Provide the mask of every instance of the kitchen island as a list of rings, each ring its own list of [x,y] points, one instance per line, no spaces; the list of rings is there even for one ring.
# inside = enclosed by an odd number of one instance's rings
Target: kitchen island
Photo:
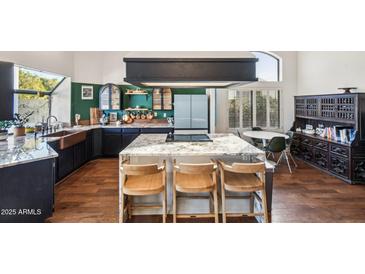
[[[224,157],[228,157],[251,160],[253,158],[265,161],[265,153],[242,139],[232,134],[208,134],[212,142],[166,142],[167,134],[158,134],[150,135],[142,134],[137,138],[119,154],[120,166],[123,160],[128,160],[132,163],[136,164],[157,163],[161,164],[162,160],[166,160],[167,166],[167,195],[168,213],[171,213],[172,199],[172,166],[174,159],[178,162],[205,163],[215,159]],[[185,214],[189,214],[193,208],[195,213],[207,213],[209,206],[206,202],[200,201],[186,201],[186,199],[182,199],[178,201],[180,213]],[[269,213],[269,218],[271,221],[271,214],[273,166],[267,163],[266,164],[267,169],[266,174],[266,189]],[[250,203],[238,200],[227,201],[227,209],[231,212],[242,212],[248,210]],[[162,198],[156,195],[148,197],[134,197],[135,202],[148,203],[156,203]],[[142,210],[136,209],[135,214],[160,214],[159,210]],[[119,184],[122,183],[120,177]],[[121,185],[119,185],[119,189],[121,190]],[[121,200],[119,204],[121,207]]]

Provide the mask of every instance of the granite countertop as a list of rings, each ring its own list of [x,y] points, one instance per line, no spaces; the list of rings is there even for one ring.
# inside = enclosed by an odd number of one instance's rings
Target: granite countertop
[[[165,142],[167,134],[154,134],[152,135],[142,134],[134,140],[127,148],[120,152],[120,156],[206,156],[229,155],[264,155],[264,151],[257,148],[240,138],[232,134],[207,134],[214,142]]]
[[[7,141],[0,141],[0,168],[47,159],[57,157],[58,155],[47,143],[58,141],[61,137],[55,137],[39,136],[36,142],[33,134],[28,134],[25,136],[19,137],[9,136]],[[157,120],[152,122],[137,122],[130,124],[123,124],[119,126],[113,125],[104,125],[106,126],[96,125],[64,128],[57,130],[60,131],[66,130],[69,131],[86,131],[98,128],[146,128],[153,127],[157,128],[166,127],[173,127],[166,122]]]
[[[0,141],[0,168],[26,163],[47,159],[52,158],[58,157],[58,155],[44,140],[38,139],[36,142],[33,135],[29,135],[22,137],[16,137],[10,136],[7,141]]]

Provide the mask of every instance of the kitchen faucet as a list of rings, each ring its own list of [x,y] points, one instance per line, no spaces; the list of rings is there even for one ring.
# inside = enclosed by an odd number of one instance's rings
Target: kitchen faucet
[[[52,115],[51,115],[47,117],[46,121],[47,131],[50,129],[52,133],[52,129],[50,121],[52,117],[53,118],[54,118],[56,122],[58,121],[56,116]]]

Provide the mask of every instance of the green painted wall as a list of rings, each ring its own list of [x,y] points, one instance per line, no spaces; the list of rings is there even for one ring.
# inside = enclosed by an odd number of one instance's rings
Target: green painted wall
[[[80,114],[81,118],[81,120],[86,120],[90,119],[90,108],[93,107],[98,107],[99,105],[99,90],[102,85],[94,84],[82,83],[78,83],[72,82],[71,87],[71,121],[74,122],[74,117],[76,113]],[[82,100],[81,91],[81,89],[83,85],[89,85],[93,86],[93,100]]]
[[[90,107],[99,107],[99,89],[103,86],[96,84],[80,83],[72,82],[72,86],[71,88],[72,92],[71,96],[72,100],[71,105],[71,117],[73,122],[75,113],[81,114],[81,120],[86,120],[90,118]],[[137,105],[141,107],[152,108],[152,89],[146,89],[149,93],[146,97],[145,95],[131,96],[125,95],[126,89],[136,89],[137,87],[129,85],[119,85],[120,88],[123,94],[123,101],[122,108],[124,109],[128,107],[136,107]],[[94,100],[81,100],[81,89],[82,85],[92,85],[94,88]],[[206,90],[203,88],[186,89],[180,88],[182,89],[172,89],[173,94],[205,94]],[[157,118],[163,118],[163,114],[166,113],[166,116],[169,117],[173,116],[173,110],[171,111],[153,111],[157,113]],[[123,111],[118,111],[118,118],[121,118]],[[110,111],[104,111],[107,113]]]

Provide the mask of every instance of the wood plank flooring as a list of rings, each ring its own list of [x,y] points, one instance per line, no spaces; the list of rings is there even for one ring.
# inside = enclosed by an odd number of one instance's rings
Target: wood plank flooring
[[[273,206],[272,217],[272,222],[365,222],[365,185],[349,185],[338,179],[307,165],[299,161],[299,166],[291,175],[284,164],[278,168],[274,176]],[[118,216],[118,159],[100,159],[88,163],[61,183],[56,186],[55,201],[55,211],[53,217],[49,218],[47,222],[117,222]],[[161,222],[161,216],[137,216],[132,218],[130,222]],[[229,218],[228,222],[254,222],[254,218]],[[180,222],[213,222],[212,219],[192,219],[180,220]],[[172,220],[170,215],[168,221]]]

